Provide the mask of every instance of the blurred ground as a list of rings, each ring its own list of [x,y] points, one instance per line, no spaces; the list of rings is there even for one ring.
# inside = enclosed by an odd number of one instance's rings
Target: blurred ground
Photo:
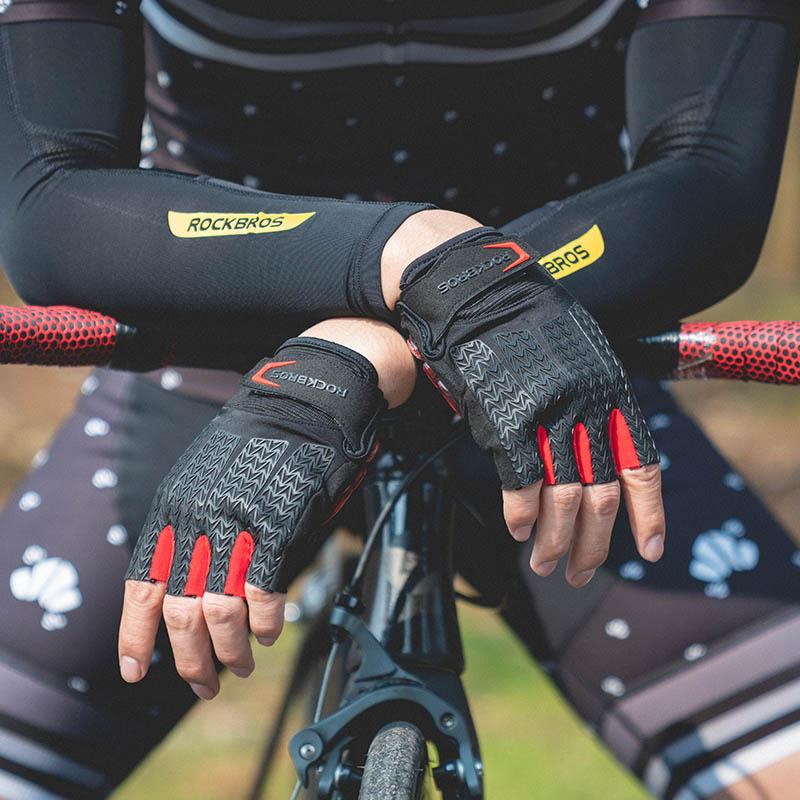
[[[468,663],[466,682],[481,735],[490,798],[497,800],[532,796],[570,800],[597,798],[631,800],[645,796],[590,737],[564,705],[538,668],[529,662],[516,643],[487,611],[462,610]],[[121,799],[155,798],[215,800],[242,796],[265,726],[290,664],[295,635],[290,629],[273,651],[260,653],[257,674],[247,682],[226,676],[220,698],[195,709],[159,750],[131,778],[117,795]],[[676,388],[681,401],[800,542],[800,393],[795,389],[726,384],[685,384]],[[797,108],[776,211],[758,270],[747,286],[727,301],[701,315],[704,319],[800,319],[800,121]],[[0,502],[4,499],[70,408],[85,371],[4,367],[0,368]],[[291,778],[285,763],[264,797],[287,797]],[[0,277],[0,302],[12,302],[12,295]]]

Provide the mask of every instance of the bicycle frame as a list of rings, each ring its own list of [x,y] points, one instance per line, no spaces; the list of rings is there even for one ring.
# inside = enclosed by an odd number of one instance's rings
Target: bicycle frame
[[[396,500],[380,531],[379,545],[364,577],[363,599],[345,593],[338,597],[329,620],[333,635],[347,654],[347,676],[339,707],[325,718],[304,728],[292,738],[289,749],[302,783],[307,786],[314,770],[319,800],[348,800],[356,796],[361,774],[358,767],[374,734],[387,722],[405,720],[415,723],[437,750],[439,763],[433,774],[445,800],[478,800],[483,797],[482,766],[476,733],[460,678],[464,662],[452,580],[452,515],[454,501],[447,491],[447,475],[440,459],[435,461]],[[430,453],[430,440],[424,448],[419,430],[411,433],[403,422],[386,428],[390,446],[371,469],[363,490],[367,522],[372,524],[406,478]]]

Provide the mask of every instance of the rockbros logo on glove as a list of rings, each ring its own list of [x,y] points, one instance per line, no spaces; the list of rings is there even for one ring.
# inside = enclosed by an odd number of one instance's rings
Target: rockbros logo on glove
[[[275,388],[279,388],[280,384],[275,381],[266,378],[266,373],[278,368],[296,364],[296,361],[284,361],[280,362],[270,362],[259,368],[255,374],[251,378],[251,382]]]
[[[321,378],[298,372],[286,370],[282,368],[298,364],[296,360],[271,362],[258,366],[255,372],[248,378],[251,384],[277,389],[282,387],[287,383],[291,383],[318,391],[326,392],[344,398],[348,397],[348,388],[341,386],[336,383]]]
[[[309,342],[317,342],[308,336],[286,342],[276,356],[260,361],[242,380],[242,388],[256,397],[280,396],[314,408],[324,413],[343,428],[352,452],[360,452],[364,445],[357,437],[353,425],[353,420],[359,417],[362,391],[360,387],[363,381],[377,381],[368,362],[359,357],[357,368],[343,369],[338,359],[327,356],[330,344],[310,346]]]
[[[532,279],[550,283],[550,278],[542,269],[533,274],[529,268],[536,266],[537,254],[521,241],[503,236],[491,229],[481,228],[458,237],[443,245],[435,254],[424,257],[407,269],[401,281],[401,302],[396,306],[401,315],[415,314],[423,330],[426,322],[437,319],[437,324],[431,324],[416,344],[425,357],[430,357],[436,349],[437,344],[458,312],[477,298],[502,282],[514,280],[525,271]]]
[[[451,277],[437,286],[438,291],[443,294],[461,284],[466,283],[491,268],[506,265],[501,272],[505,273],[531,259],[531,255],[515,242],[511,241],[483,245],[483,249],[503,249],[509,251],[500,255],[496,255],[475,265],[468,267],[457,275]],[[512,253],[518,256],[512,262]]]
[[[304,374],[288,371],[280,368],[296,364],[296,361],[287,361],[283,362],[270,362],[259,369],[250,380],[254,383],[275,388],[280,388],[282,384],[277,380],[291,382],[340,396],[344,398],[348,393],[348,389],[331,382]],[[264,376],[269,372],[273,380]]]

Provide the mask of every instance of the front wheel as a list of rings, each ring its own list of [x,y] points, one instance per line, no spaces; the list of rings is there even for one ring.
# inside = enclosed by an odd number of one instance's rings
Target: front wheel
[[[426,744],[421,732],[412,724],[403,722],[395,722],[384,727],[376,735],[369,748],[363,773],[358,800],[423,800],[428,794],[424,792],[429,774]]]

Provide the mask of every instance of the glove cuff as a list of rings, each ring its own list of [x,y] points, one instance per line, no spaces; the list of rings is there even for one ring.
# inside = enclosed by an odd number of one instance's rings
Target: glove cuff
[[[378,376],[372,364],[365,358],[347,347],[312,337],[299,337],[287,341],[279,348],[274,356],[263,359],[241,379],[243,391],[251,395],[290,399],[322,412],[331,418],[344,435],[346,454],[355,459],[366,457],[372,446],[375,419],[386,406],[384,397],[378,386]]]
[[[444,337],[459,311],[503,282],[517,279],[523,272],[528,280],[547,289],[554,281],[537,263],[539,255],[526,243],[514,237],[507,236],[492,228],[480,228],[455,237],[411,264],[401,278],[401,295],[397,306],[403,328],[415,334],[415,342],[425,357],[435,359],[442,355]]]

